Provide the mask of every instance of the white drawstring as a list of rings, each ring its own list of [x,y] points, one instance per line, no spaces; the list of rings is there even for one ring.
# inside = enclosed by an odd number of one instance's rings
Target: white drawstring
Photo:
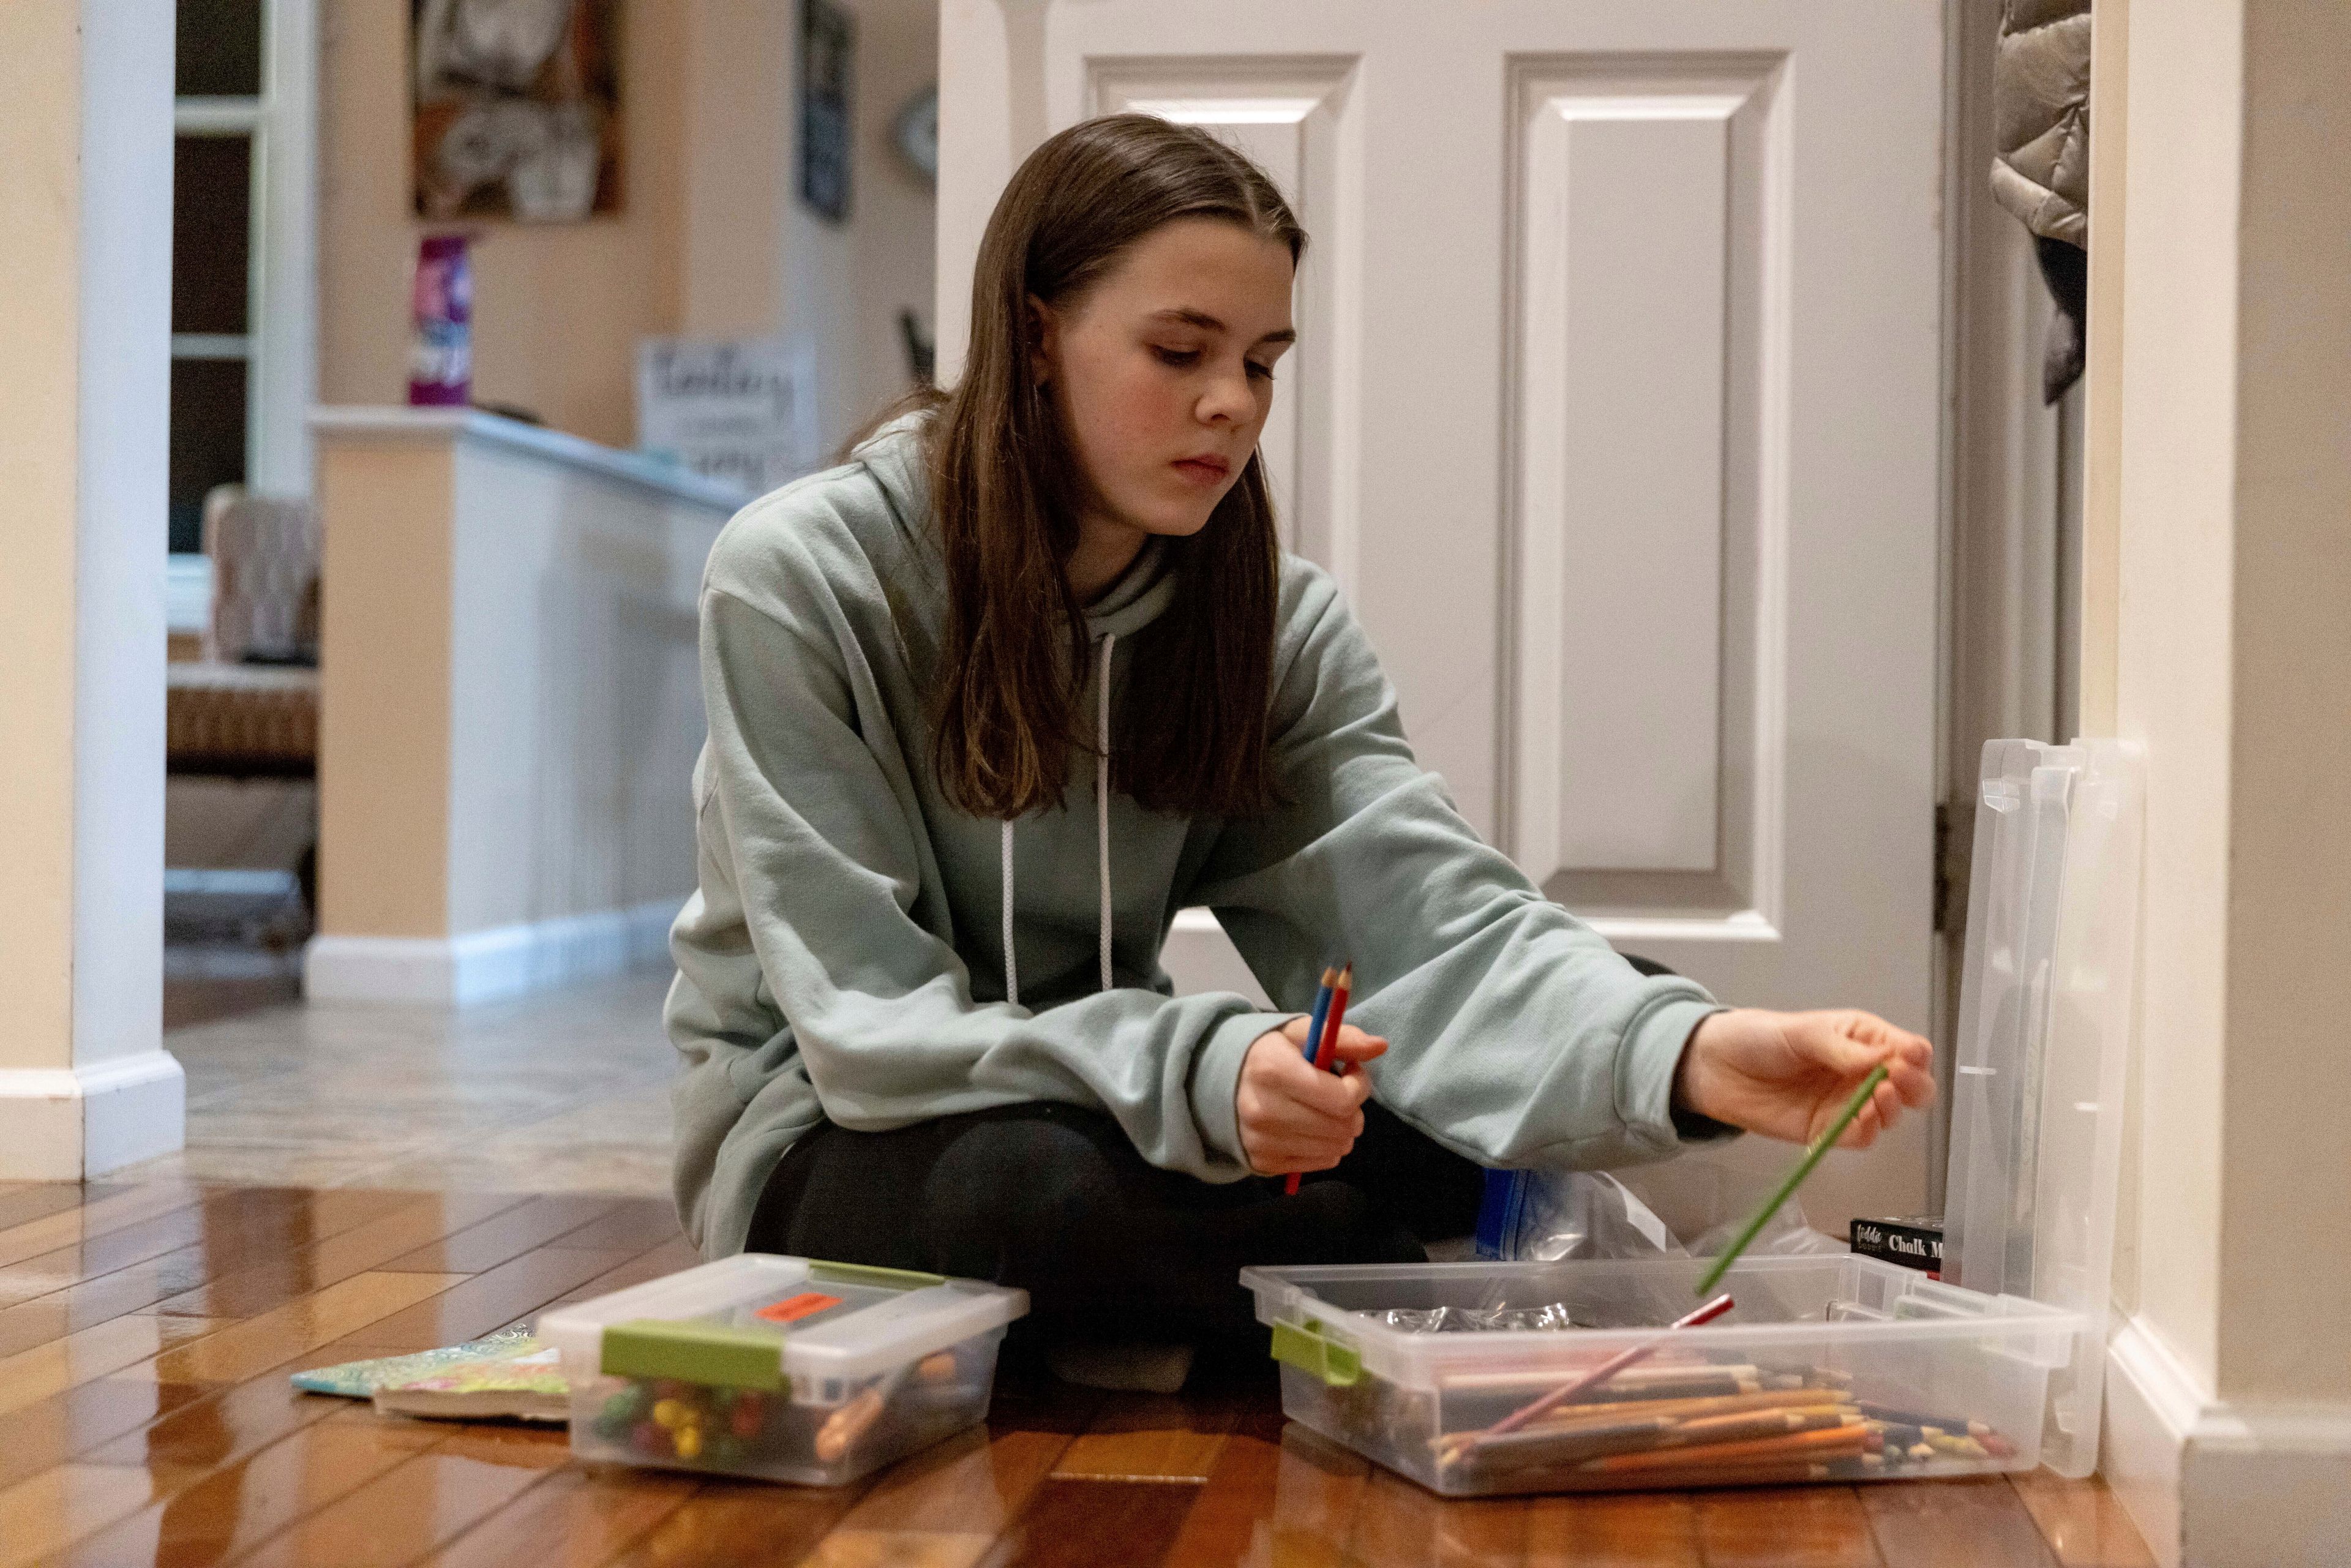
[[[1014,936],[1013,876],[1014,863],[1014,822],[1008,818],[1001,823],[1001,900],[1003,951],[1007,1001],[1012,1005],[1019,1005]]]
[[[1096,781],[1100,905],[1098,921],[1099,972],[1102,990],[1113,988],[1113,894],[1110,871],[1110,792],[1111,670],[1116,633],[1103,634],[1099,672],[1098,761]],[[1014,930],[1014,822],[1008,818],[1000,825],[1000,896],[1006,998],[1016,1007],[1019,1002]]]
[[[1098,758],[1096,780],[1100,903],[1098,932],[1101,987],[1105,992],[1113,988],[1113,901],[1110,863],[1110,789],[1111,668],[1115,632],[1104,633],[1098,680],[1099,691]]]

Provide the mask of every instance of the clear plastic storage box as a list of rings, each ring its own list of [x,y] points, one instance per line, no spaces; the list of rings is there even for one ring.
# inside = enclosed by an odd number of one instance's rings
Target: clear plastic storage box
[[[2034,1469],[2087,1476],[2096,1457],[2142,820],[2139,755],[2123,743],[1994,741],[1983,757],[1959,1039],[1947,1046],[1955,1068],[1944,1279],[1854,1255],[1742,1258],[1720,1283],[1737,1308],[1713,1322],[1662,1336],[1657,1330],[1692,1310],[1705,1259],[1247,1269],[1240,1276],[1272,1333],[1287,1416],[1446,1495],[1900,1479]],[[1501,1433],[1489,1429],[1630,1347],[1655,1343],[1654,1353],[1601,1385]]]
[[[1008,1323],[1027,1312],[1026,1292],[973,1281],[781,1256],[744,1254],[543,1314],[536,1333],[559,1351],[571,1391],[571,1448],[583,1458],[823,1485],[840,1485],[983,1420],[990,1399],[998,1351]]]

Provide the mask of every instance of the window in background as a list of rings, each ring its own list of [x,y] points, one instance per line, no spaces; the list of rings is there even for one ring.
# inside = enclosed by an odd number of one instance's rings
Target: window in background
[[[210,590],[200,551],[204,497],[216,485],[237,482],[275,496],[304,496],[309,489],[309,451],[306,422],[315,383],[314,143],[317,0],[177,0],[170,424],[171,622],[175,630],[200,630]]]

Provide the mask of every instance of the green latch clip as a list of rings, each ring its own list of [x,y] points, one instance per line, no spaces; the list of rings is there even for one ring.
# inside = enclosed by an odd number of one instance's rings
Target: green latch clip
[[[946,1284],[947,1277],[934,1273],[874,1266],[810,1260],[809,1274],[810,1280],[839,1283],[860,1284],[887,1289],[915,1290]]]
[[[1353,1386],[1362,1375],[1361,1352],[1329,1336],[1319,1322],[1311,1319],[1300,1324],[1279,1322],[1272,1325],[1271,1355],[1278,1361],[1299,1368],[1334,1386]]]
[[[779,1334],[705,1322],[643,1319],[607,1327],[602,1337],[600,1369],[604,1375],[674,1379],[706,1385],[780,1392],[788,1386],[781,1366],[782,1338]]]

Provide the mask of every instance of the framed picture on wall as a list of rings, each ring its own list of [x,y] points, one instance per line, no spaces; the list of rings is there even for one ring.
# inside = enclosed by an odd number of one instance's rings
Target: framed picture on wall
[[[621,211],[622,199],[622,118],[619,63],[622,0],[410,0],[414,205],[419,215],[436,221],[508,217],[526,221],[570,222]]]
[[[854,17],[831,0],[800,0],[798,54],[799,185],[801,200],[814,212],[831,223],[843,223],[849,214],[852,185],[852,86],[853,78]]]

